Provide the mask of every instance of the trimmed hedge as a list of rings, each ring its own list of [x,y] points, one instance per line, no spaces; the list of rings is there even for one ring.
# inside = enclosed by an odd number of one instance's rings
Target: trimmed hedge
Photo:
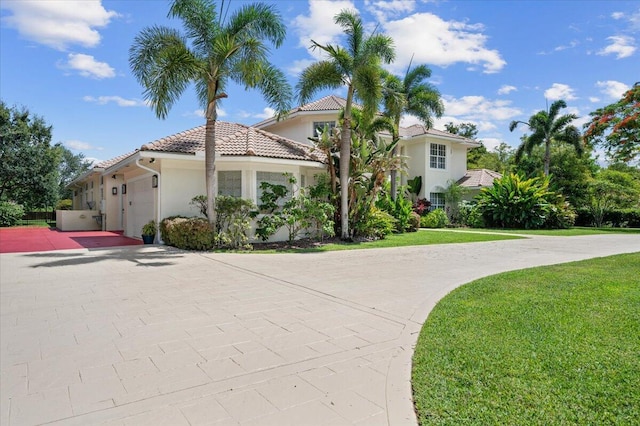
[[[640,227],[640,209],[633,209],[609,209],[604,211],[603,224],[614,227],[619,227],[636,228]],[[577,210],[577,216],[575,222],[576,226],[594,226],[594,220],[593,215],[589,209],[584,207]]]
[[[206,251],[212,249],[215,244],[215,236],[211,227],[207,219],[199,218],[195,218],[174,217],[172,218],[165,218],[161,223],[160,227],[163,239],[166,244],[174,246],[181,249]]]

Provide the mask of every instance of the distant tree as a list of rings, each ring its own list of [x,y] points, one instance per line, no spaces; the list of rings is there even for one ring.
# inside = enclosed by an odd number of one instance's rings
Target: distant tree
[[[440,118],[445,110],[441,100],[439,91],[424,80],[431,76],[431,70],[425,65],[420,65],[412,69],[410,65],[403,79],[385,71],[382,76],[384,115],[392,121],[391,131],[393,144],[392,155],[397,156],[397,147],[400,137],[399,132],[401,116],[405,114],[415,115],[427,128],[433,127],[433,116]],[[397,193],[397,170],[392,169],[390,173],[391,181],[391,197],[395,201]]]
[[[594,159],[586,155],[578,156],[575,149],[564,144],[555,143],[551,144],[550,186],[552,190],[563,194],[571,205],[575,207],[584,207],[588,202],[587,189],[592,178],[597,171],[598,167]],[[539,176],[543,173],[544,161],[544,147],[538,146],[533,149],[530,155],[520,161],[516,170],[528,178]]]
[[[43,118],[32,114],[25,108],[7,107],[4,102],[0,101],[0,201],[11,201],[24,205],[26,209],[55,206],[58,196],[58,175],[59,153],[51,144],[51,126],[46,123]]]
[[[366,36],[363,22],[357,12],[344,9],[334,17],[335,23],[339,25],[347,36],[345,46],[322,45],[312,40],[312,49],[320,49],[328,58],[314,63],[303,70],[296,88],[301,103],[307,103],[314,94],[321,90],[347,87],[347,97],[343,115],[341,132],[339,173],[340,187],[340,209],[341,239],[346,240],[352,239],[349,229],[349,190],[350,162],[343,160],[351,158],[352,105],[355,96],[362,101],[365,115],[372,117],[376,111],[381,95],[380,77],[381,69],[381,62],[390,63],[396,58],[392,38],[379,34]]]
[[[465,123],[455,124],[452,122],[450,122],[444,125],[447,132],[468,138],[469,139],[476,140],[478,132],[477,126],[472,123]]]
[[[281,17],[272,6],[261,3],[243,5],[227,18],[228,10],[224,10],[225,2],[221,3],[220,14],[217,13],[215,3],[210,0],[173,0],[168,16],[181,19],[185,29],[186,38],[173,28],[154,26],[143,29],[136,37],[129,51],[129,62],[134,75],[144,88],[144,98],[150,102],[158,118],[165,119],[171,106],[193,82],[199,98],[205,110],[206,123],[205,138],[205,164],[207,203],[210,225],[215,228],[216,219],[215,200],[215,125],[217,118],[217,101],[227,97],[225,89],[230,80],[250,88],[258,88],[272,107],[279,113],[287,112],[292,92],[284,74],[270,63],[267,57],[268,50],[265,40],[279,47],[285,39],[286,29]]]
[[[71,150],[60,144],[56,144],[54,149],[58,150],[60,161],[58,166],[59,186],[59,199],[70,199],[72,196],[72,190],[66,187],[71,181],[85,172],[91,167],[92,162],[86,159],[83,153],[74,154]]]
[[[579,130],[570,123],[578,117],[573,114],[566,114],[558,117],[560,110],[567,107],[565,100],[554,101],[548,111],[540,111],[530,117],[529,122],[515,121],[511,122],[509,128],[511,132],[520,124],[524,124],[528,126],[533,133],[525,137],[522,144],[517,148],[515,159],[518,164],[522,158],[524,153],[530,154],[535,146],[544,145],[545,149],[544,160],[544,175],[549,176],[551,157],[550,153],[552,141],[569,144],[573,146],[578,154],[581,155],[583,151],[582,139]]]
[[[585,139],[588,143],[597,144],[605,148],[608,156],[615,161],[621,161],[627,163],[640,159],[640,82],[636,82],[631,89],[624,93],[619,101],[589,114],[592,118],[591,122],[585,124]]]

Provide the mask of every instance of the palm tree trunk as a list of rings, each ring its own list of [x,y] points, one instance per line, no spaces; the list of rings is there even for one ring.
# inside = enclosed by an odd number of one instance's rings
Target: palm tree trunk
[[[207,205],[207,212],[208,220],[211,225],[214,232],[216,232],[215,185],[216,176],[215,157],[215,128],[217,116],[216,107],[216,102],[214,101],[208,105],[205,133],[205,173],[206,183]]]
[[[341,136],[340,159],[340,169],[341,221],[341,239],[346,241],[351,239],[349,228],[349,196],[348,191],[351,151],[351,107],[353,96],[353,88],[350,84],[348,91],[344,114]]]
[[[545,146],[544,167],[544,174],[547,178],[549,176],[550,166],[550,146],[551,142],[549,138],[548,137],[545,141]]]
[[[395,144],[392,150],[392,159],[396,157],[398,153],[399,129],[399,116],[394,124],[394,129],[391,142]],[[396,201],[397,193],[397,171],[394,167],[390,172],[391,186],[391,192],[392,200]]]

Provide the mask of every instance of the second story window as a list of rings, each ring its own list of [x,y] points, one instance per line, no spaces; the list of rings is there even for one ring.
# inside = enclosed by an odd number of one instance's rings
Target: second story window
[[[446,169],[446,145],[430,143],[430,168],[437,169]]]
[[[337,126],[335,121],[316,121],[318,122],[313,122],[313,133],[312,137],[317,137],[320,133],[324,132],[325,127],[330,131]]]

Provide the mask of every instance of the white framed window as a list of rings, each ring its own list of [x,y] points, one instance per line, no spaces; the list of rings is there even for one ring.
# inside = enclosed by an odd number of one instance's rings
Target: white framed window
[[[430,168],[439,169],[446,169],[446,145],[441,144],[437,144],[431,143],[430,146]]]
[[[432,211],[439,208],[441,209],[445,209],[445,200],[444,193],[431,192],[430,195],[431,209]]]
[[[324,132],[325,127],[327,127],[329,131],[336,127],[336,122],[334,121],[316,121],[318,122],[313,122],[313,133],[312,137],[316,137],[320,134],[318,133]]]
[[[218,171],[218,195],[231,196],[240,198],[242,195],[242,171]]]
[[[292,194],[292,185],[289,181],[289,176],[287,176],[281,172],[267,172],[258,171],[256,174],[257,192],[256,190],[257,198],[257,204],[261,204],[261,198],[263,191],[261,187],[261,182],[267,182],[273,185],[281,185],[285,186],[288,190],[287,196],[284,198],[287,200],[291,198]],[[281,200],[282,202],[286,200]]]

